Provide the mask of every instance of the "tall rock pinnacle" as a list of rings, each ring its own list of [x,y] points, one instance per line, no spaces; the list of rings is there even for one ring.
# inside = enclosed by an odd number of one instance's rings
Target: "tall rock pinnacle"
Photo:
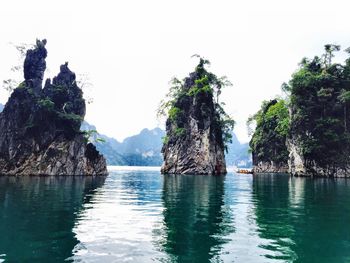
[[[11,175],[107,175],[105,159],[88,140],[85,133],[79,130],[85,115],[85,102],[82,91],[77,85],[74,74],[68,67],[68,63],[63,64],[60,68],[60,73],[53,79],[53,83],[48,79],[45,83],[45,87],[41,89],[46,64],[45,60],[47,53],[45,48],[46,40],[38,41],[34,49],[28,50],[24,65],[25,82],[14,90],[0,115],[0,174]]]
[[[35,48],[27,51],[26,57],[24,63],[24,76],[27,87],[32,87],[36,94],[42,88],[42,84],[45,70],[46,70],[46,62],[45,60],[47,56],[47,51],[45,47],[47,42],[45,38],[44,40],[37,40]]]
[[[166,124],[166,135],[162,151],[164,156],[164,161],[161,172],[165,174],[209,174],[218,175],[226,173],[226,167],[224,151],[225,147],[223,139],[223,135],[221,117],[219,111],[217,110],[219,106],[214,99],[213,95],[214,91],[213,87],[216,80],[216,76],[206,71],[204,67],[205,60],[201,59],[196,71],[191,73],[184,81],[175,99],[171,102],[172,106],[169,111],[168,118]]]

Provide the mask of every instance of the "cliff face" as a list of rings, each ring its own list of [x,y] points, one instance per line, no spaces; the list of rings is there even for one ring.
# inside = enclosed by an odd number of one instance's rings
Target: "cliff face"
[[[288,164],[284,163],[277,163],[273,161],[268,162],[266,161],[256,161],[254,162],[253,163],[253,172],[256,173],[286,173],[289,171],[288,168]]]
[[[289,138],[288,140],[287,138],[287,144],[289,152],[288,167],[289,167],[288,172],[296,176],[303,176],[307,175],[307,168],[306,161],[302,153],[302,149],[298,146],[299,144],[297,140]]]
[[[169,112],[169,117],[166,123],[166,136],[162,150],[164,158],[164,162],[162,167],[161,172],[167,174],[212,174],[217,175],[222,174],[226,174],[226,167],[221,127],[219,123],[219,116],[215,109],[212,92],[205,83],[202,86],[201,82],[206,82],[207,76],[207,72],[204,70],[202,61],[197,67],[195,72],[191,73],[185,80],[182,88],[181,95],[177,98]]]
[[[85,114],[85,102],[83,98],[81,89],[77,86],[74,73],[69,70],[67,63],[61,66],[60,72],[51,83],[50,79],[46,80],[45,86],[42,90],[42,82],[46,65],[45,60],[47,53],[44,41],[37,41],[36,47],[32,50],[28,50],[24,65],[24,74],[25,80],[14,90],[0,115],[0,174],[15,175],[103,175],[107,174],[105,158],[99,154],[94,145],[88,143],[84,135],[79,129]]]
[[[290,154],[289,157],[289,170],[292,175],[300,176],[329,177],[350,177],[350,135],[348,127],[350,119],[349,109],[350,97],[350,58],[346,59],[345,64],[331,63],[332,53],[341,48],[333,45],[325,45],[325,52],[324,57],[328,56],[328,61],[322,61],[318,56],[312,59],[306,59],[301,65],[298,71],[294,73],[289,83],[290,97],[290,130],[287,139],[287,143]]]
[[[303,176],[326,177],[350,177],[350,165],[346,163],[342,162],[337,163],[333,162],[326,163],[322,161],[317,160],[316,158],[312,158],[305,154],[303,148],[303,140],[299,138],[296,134],[291,133],[291,137],[287,139],[287,145],[289,153],[288,164],[289,169],[288,170],[289,173],[294,176]]]

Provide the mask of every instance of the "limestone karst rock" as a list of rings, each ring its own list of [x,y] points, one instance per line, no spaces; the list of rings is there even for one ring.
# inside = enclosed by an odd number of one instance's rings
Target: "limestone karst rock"
[[[201,59],[196,71],[190,74],[184,81],[182,89],[179,96],[175,99],[173,107],[169,110],[169,116],[166,122],[166,135],[164,144],[162,150],[164,157],[164,162],[161,171],[164,174],[212,174],[217,175],[222,174],[226,174],[226,167],[224,151],[224,145],[222,133],[222,127],[220,124],[220,117],[215,108],[215,103],[212,90],[210,86],[210,79],[211,75],[204,69],[204,61]]]
[[[282,130],[280,125],[288,116],[288,110],[283,99],[274,99],[272,100],[263,102],[261,108],[251,119],[256,122],[256,126],[254,134],[252,136],[250,143],[250,148],[252,152],[253,168],[254,173],[288,173],[288,152],[286,144],[286,132]]]
[[[103,156],[99,154],[94,145],[88,143],[84,133],[79,130],[85,115],[85,102],[82,96],[82,91],[77,85],[74,74],[68,67],[68,63],[61,66],[59,75],[51,82],[48,78],[42,90],[42,80],[46,65],[45,60],[47,53],[45,46],[46,40],[38,41],[34,49],[28,50],[24,65],[24,71],[25,81],[14,90],[0,115],[0,174],[13,175],[107,175],[106,162]]]
[[[46,39],[42,40],[43,41],[37,40],[36,43],[36,48],[27,50],[26,57],[24,63],[24,75],[26,86],[32,87],[35,92],[39,93],[41,89],[45,70],[46,70],[46,62],[45,60],[47,56],[47,51],[45,47],[46,43],[47,43]]]

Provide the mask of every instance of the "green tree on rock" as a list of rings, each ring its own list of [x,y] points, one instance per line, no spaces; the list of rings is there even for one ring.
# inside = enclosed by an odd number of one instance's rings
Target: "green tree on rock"
[[[260,110],[248,119],[247,124],[248,127],[252,132],[251,127],[254,123],[256,126],[254,133],[250,142],[250,147],[253,154],[253,162],[257,163],[258,161],[266,162],[270,162],[272,161],[279,164],[286,164],[288,160],[288,151],[286,145],[286,137],[289,131],[289,118],[288,109],[285,100],[281,99],[274,99],[272,100],[263,102]]]
[[[210,66],[210,61],[198,55],[194,55],[193,57],[199,57],[199,62],[195,69],[195,71],[191,73],[189,77],[182,80],[174,77],[170,82],[171,85],[169,91],[166,96],[161,102],[156,113],[158,117],[166,116],[177,128],[175,130],[174,137],[185,135],[184,124],[185,112],[178,105],[185,101],[186,99],[207,94],[211,98],[211,103],[213,103],[215,111],[215,125],[219,127],[222,132],[222,141],[226,150],[227,150],[227,144],[231,142],[232,138],[232,132],[235,122],[224,110],[224,103],[220,101],[220,96],[224,88],[232,85],[226,76],[218,77],[214,74],[206,70],[206,66]],[[204,115],[207,114],[208,110],[204,103],[200,113]]]
[[[299,141],[303,156],[308,160],[314,161],[319,165],[323,167],[329,166],[336,167],[340,167],[345,165],[350,161],[349,157],[350,149],[350,136],[348,130],[349,115],[348,112],[348,104],[350,100],[350,62],[347,58],[345,65],[331,62],[335,52],[341,50],[339,45],[325,45],[325,52],[322,56],[323,60],[316,56],[311,60],[305,59],[300,63],[300,67],[293,75],[289,83],[290,91],[291,125],[290,136]]]

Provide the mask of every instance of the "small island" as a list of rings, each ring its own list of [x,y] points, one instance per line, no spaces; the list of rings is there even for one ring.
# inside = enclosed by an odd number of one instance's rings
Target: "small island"
[[[226,78],[220,78],[205,69],[205,65],[210,62],[200,57],[199,63],[192,73],[182,81],[173,78],[172,86],[168,95],[168,100],[163,101],[159,111],[166,111],[167,118],[166,125],[166,133],[162,150],[164,158],[161,173],[166,174],[219,175],[227,173],[225,158],[225,147],[232,137],[231,132],[233,128],[234,122],[225,112],[219,101],[219,96],[223,87],[229,84]]]
[[[288,172],[295,176],[336,177],[350,177],[350,142],[349,121],[350,115],[349,111],[350,95],[350,58],[346,59],[344,64],[336,63],[332,61],[335,52],[340,50],[340,45],[326,44],[325,52],[321,57],[317,56],[311,59],[305,58],[300,62],[299,68],[292,76],[290,82],[282,84],[282,89],[286,92],[286,97],[264,102],[259,112],[250,118],[248,124],[255,120],[256,128],[250,143],[253,156],[254,172]]]
[[[253,173],[284,173],[288,172],[288,151],[286,145],[286,137],[288,129],[288,109],[284,100],[280,99],[275,99],[263,102],[260,110],[248,120],[248,124],[255,120],[256,126],[255,131],[250,142],[250,147],[252,151],[253,169]]]
[[[61,65],[59,74],[51,80],[47,78],[43,89],[42,85],[46,64],[47,51],[45,47],[47,40],[37,40],[35,47],[27,51],[24,63],[24,81],[14,90],[0,115],[0,174],[5,175],[107,175],[106,162],[104,158],[88,140],[86,133],[79,130],[84,118],[86,109],[82,91],[77,85],[75,74],[68,67],[68,63]]]

